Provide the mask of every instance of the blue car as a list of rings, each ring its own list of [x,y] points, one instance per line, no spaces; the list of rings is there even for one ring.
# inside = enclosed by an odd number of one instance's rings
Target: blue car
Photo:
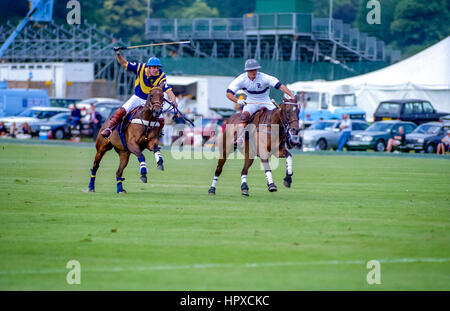
[[[32,124],[39,127],[39,137],[46,138],[44,137],[58,139],[60,140],[70,136],[69,121],[70,113],[60,113],[50,118],[49,120],[41,122],[37,124]]]

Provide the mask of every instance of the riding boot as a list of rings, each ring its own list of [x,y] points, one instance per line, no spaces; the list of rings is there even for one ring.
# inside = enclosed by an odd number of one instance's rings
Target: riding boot
[[[109,138],[115,128],[119,123],[123,117],[126,113],[126,110],[122,107],[121,107],[117,109],[114,114],[109,121],[109,123],[107,127],[101,132],[101,134],[105,139]]]

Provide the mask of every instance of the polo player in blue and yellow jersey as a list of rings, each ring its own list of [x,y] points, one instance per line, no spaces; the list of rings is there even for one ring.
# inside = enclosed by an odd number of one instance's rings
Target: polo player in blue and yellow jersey
[[[105,139],[109,138],[115,128],[120,123],[122,118],[133,109],[139,106],[144,106],[148,97],[151,88],[159,86],[167,93],[172,105],[176,106],[176,98],[171,88],[167,83],[165,74],[161,69],[162,65],[159,59],[155,57],[150,57],[146,63],[128,62],[120,53],[120,48],[114,48],[119,64],[127,70],[136,74],[137,76],[135,82],[135,92],[123,106],[117,109],[109,121],[108,126],[100,133]],[[158,166],[156,167],[160,170],[164,170],[163,161],[159,148],[156,146],[153,152]]]
[[[101,135],[106,138],[109,138],[114,129],[125,115],[136,107],[145,105],[150,89],[157,86],[162,87],[163,91],[167,93],[171,102],[176,106],[176,98],[171,88],[167,83],[165,74],[161,69],[162,65],[159,59],[155,57],[152,57],[145,63],[128,62],[120,53],[119,48],[114,48],[119,64],[127,70],[136,74],[137,76],[135,83],[135,92],[127,102],[123,106],[116,110],[109,122],[108,126],[102,131]]]

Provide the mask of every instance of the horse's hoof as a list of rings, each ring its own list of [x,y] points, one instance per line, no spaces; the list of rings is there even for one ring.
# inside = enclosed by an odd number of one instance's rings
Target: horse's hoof
[[[249,196],[249,194],[248,190],[249,190],[248,186],[246,182],[245,182],[241,184],[241,194],[245,196]]]
[[[215,188],[214,187],[210,187],[209,191],[208,189],[208,194],[211,195],[215,195]]]
[[[160,165],[158,165],[157,168],[158,170],[163,171],[164,171],[164,165],[162,164]]]
[[[124,194],[128,193],[124,190],[120,191],[119,190],[118,194]]]
[[[268,185],[268,188],[269,192],[273,192],[277,191],[277,188],[275,184],[273,183],[272,183]]]
[[[147,183],[147,176],[145,175],[141,175],[140,179],[143,183]]]
[[[291,176],[286,176],[283,181],[283,185],[288,188],[292,187],[291,186],[292,180]]]
[[[95,189],[94,188],[90,188],[89,187],[88,192],[93,192],[91,193],[95,192]]]

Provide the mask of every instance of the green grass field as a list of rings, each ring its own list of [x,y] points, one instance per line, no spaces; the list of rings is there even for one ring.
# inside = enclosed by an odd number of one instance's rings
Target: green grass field
[[[229,160],[219,181],[215,198],[207,195],[216,164],[216,160],[173,160],[168,150],[164,151],[166,171],[156,171],[153,154],[146,152],[150,183],[142,184],[139,180],[137,159],[133,156],[124,174],[126,195],[116,195],[115,179],[118,158],[113,150],[106,155],[97,174],[96,193],[86,193],[94,149],[62,146],[23,145],[1,143],[0,148],[0,290],[450,290],[450,161],[442,159],[387,157],[316,155],[294,155],[294,182],[291,189],[283,188],[284,162],[273,172],[279,191],[274,193],[267,192],[264,174],[256,161],[249,174],[250,197],[240,196],[240,180],[241,160]],[[74,259],[81,263],[81,285],[67,285],[67,262]],[[368,260],[380,260],[382,285],[367,285]]]

